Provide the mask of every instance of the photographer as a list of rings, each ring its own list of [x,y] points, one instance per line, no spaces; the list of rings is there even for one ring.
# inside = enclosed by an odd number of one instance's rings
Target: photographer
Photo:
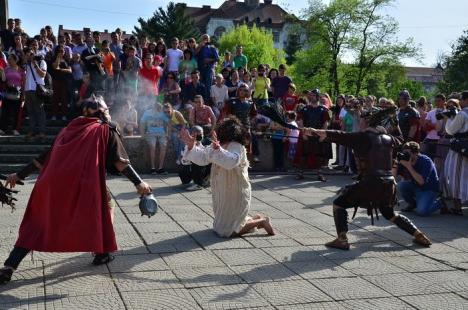
[[[444,113],[443,115],[447,120],[445,129],[448,134],[457,138],[450,145],[450,149],[446,158],[444,170],[444,196],[453,199],[454,207],[450,210],[452,214],[462,215],[462,202],[468,201],[468,159],[466,153],[462,154],[462,149],[467,149],[468,129],[468,90],[462,93],[460,102],[462,109],[461,113],[454,109],[452,113]]]
[[[26,138],[32,138],[37,131],[38,131],[40,139],[45,139],[45,134],[46,116],[44,108],[44,103],[42,99],[38,97],[36,91],[37,85],[45,85],[45,79],[47,72],[47,65],[41,56],[36,56],[34,52],[29,48],[25,48],[24,52],[27,62],[26,68],[25,91],[25,102],[29,118],[29,132]],[[38,127],[36,132],[36,126]]]
[[[182,164],[181,168],[179,172],[179,176],[181,180],[183,185],[189,185],[193,179],[194,184],[186,188],[186,190],[191,191],[195,191],[203,189],[203,187],[209,186],[209,180],[211,168],[211,164],[204,166],[200,166],[190,161],[182,160]],[[206,146],[211,144],[210,139],[203,134],[203,128],[200,126],[193,126],[191,132],[191,136],[196,138],[196,145],[200,146],[201,145]]]
[[[438,198],[439,184],[439,179],[433,161],[427,156],[420,153],[420,147],[418,143],[414,142],[408,142],[403,145],[402,151],[396,155],[399,163],[398,170],[398,175],[405,175],[405,169],[409,174],[409,180],[405,180],[398,182],[397,187],[400,196],[408,203],[408,207],[402,211],[414,211],[421,216],[427,216],[441,208],[441,202]]]

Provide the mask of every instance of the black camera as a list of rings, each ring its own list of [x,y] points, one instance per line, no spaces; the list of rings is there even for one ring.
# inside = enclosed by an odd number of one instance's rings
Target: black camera
[[[446,110],[436,113],[436,115],[435,115],[437,120],[441,120],[445,117],[443,116],[450,118],[455,117],[458,113],[458,111],[456,107],[451,107]]]
[[[407,150],[403,150],[403,151],[397,153],[396,157],[398,161],[409,161],[411,157],[411,152]]]
[[[42,55],[37,55],[35,56],[34,57],[34,61],[39,62],[40,62],[45,59],[44,58]]]

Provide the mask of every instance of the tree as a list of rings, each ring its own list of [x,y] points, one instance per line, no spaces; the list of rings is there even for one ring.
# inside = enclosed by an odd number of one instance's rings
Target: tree
[[[320,0],[312,0],[305,16],[307,20],[306,25],[306,30],[309,40],[309,44],[314,45],[317,41],[324,46],[328,52],[329,64],[328,62],[329,81],[333,86],[332,95],[337,95],[340,91],[340,80],[338,75],[339,69],[340,56],[345,48],[350,44],[350,32],[352,32],[357,18],[356,13],[361,0],[332,0],[328,5],[324,5]]]
[[[177,37],[180,39],[184,39],[193,37],[198,39],[200,33],[193,20],[189,16],[185,15],[185,8],[181,5],[177,5],[170,1],[165,11],[161,6],[153,13],[153,16],[146,20],[139,18],[138,20],[140,27],[135,26],[135,31],[133,32],[137,35],[143,34],[155,41],[162,37],[165,42],[170,42],[172,38]]]
[[[439,90],[447,94],[457,91],[462,91],[468,89],[468,81],[467,77],[468,67],[468,30],[465,30],[461,37],[452,45],[452,49],[451,54],[445,57],[443,65],[444,69],[444,77],[442,81],[438,85]]]
[[[352,42],[351,49],[355,52],[356,56],[354,75],[355,85],[354,94],[360,94],[362,88],[366,78],[372,71],[376,64],[381,61],[398,63],[400,58],[411,57],[417,57],[420,52],[420,48],[415,45],[412,38],[410,38],[403,42],[399,42],[396,37],[398,30],[398,24],[391,16],[379,14],[379,12],[391,5],[395,0],[362,0],[358,6],[356,23],[353,33],[350,34]]]
[[[284,52],[275,48],[272,34],[270,31],[258,28],[254,25],[251,29],[245,25],[241,25],[233,28],[224,33],[223,34],[218,41],[220,53],[224,53],[226,51],[234,51],[237,45],[242,45],[244,54],[248,57],[249,64],[249,68],[255,67],[261,64],[268,64],[275,67],[279,66],[279,64],[285,62],[284,56]]]

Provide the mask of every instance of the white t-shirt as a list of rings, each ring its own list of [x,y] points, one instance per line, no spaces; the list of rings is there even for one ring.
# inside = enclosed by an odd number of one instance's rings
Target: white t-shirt
[[[339,119],[344,119],[345,115],[346,117],[347,112],[345,108],[341,108],[339,115]]]
[[[228,92],[228,88],[226,85],[222,84],[221,87],[219,87],[215,84],[211,86],[210,94],[211,98],[214,98],[214,102],[215,104],[222,103],[229,99]]]
[[[298,129],[291,129],[289,133],[289,138],[288,138],[290,143],[297,143],[300,132]],[[290,124],[294,126],[298,127],[298,125],[296,121],[288,122],[288,124]]]
[[[183,52],[179,49],[172,49],[172,48],[167,50],[167,70],[170,72],[178,72],[180,63],[183,58]]]
[[[45,85],[45,82],[44,77],[40,77],[33,65],[28,63],[26,66],[26,74],[25,87],[25,91],[35,91],[36,89],[36,82],[37,81],[37,84],[44,85]],[[47,71],[47,65],[45,61],[41,60],[38,64],[39,68],[44,71]],[[34,77],[32,76],[31,68],[34,70]],[[37,80],[36,81],[33,79],[35,78]]]
[[[439,109],[432,109],[432,110],[428,112],[425,119],[434,125],[436,125],[438,121],[436,118],[436,113],[440,111]],[[432,129],[427,133],[426,138],[429,139],[436,140],[440,139],[440,137],[436,129]]]

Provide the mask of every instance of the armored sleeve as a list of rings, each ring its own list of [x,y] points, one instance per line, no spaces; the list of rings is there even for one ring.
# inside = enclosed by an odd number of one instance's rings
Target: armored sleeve
[[[38,171],[39,169],[36,164],[44,165],[45,162],[52,148],[52,146],[51,146],[45,150],[31,162],[20,170],[17,174],[17,175],[20,179],[24,179],[30,175]],[[55,142],[55,139],[52,144]]]
[[[367,139],[365,134],[361,132],[357,132],[349,133],[343,131],[333,130],[327,130],[327,141],[339,144],[356,150],[366,148],[368,147]]]
[[[119,161],[125,163],[129,164],[130,162],[129,157],[122,142],[120,134],[118,128],[115,124],[112,123],[108,125],[110,128],[109,133],[108,148],[106,160],[106,165],[108,169],[113,169],[115,163]]]

